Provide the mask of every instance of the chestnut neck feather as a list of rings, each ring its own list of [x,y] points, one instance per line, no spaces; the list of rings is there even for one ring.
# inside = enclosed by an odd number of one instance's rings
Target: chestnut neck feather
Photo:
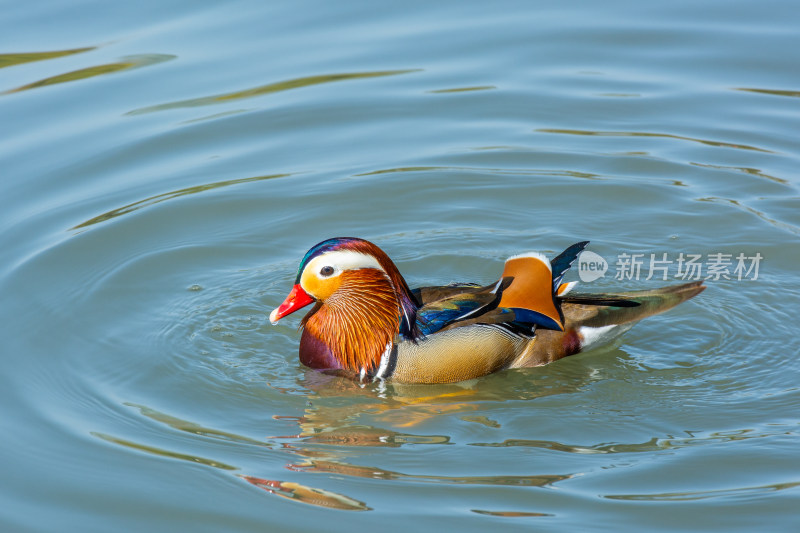
[[[302,325],[312,335],[327,346],[342,367],[357,373],[363,368],[367,371],[374,371],[380,363],[381,357],[388,344],[392,342],[400,329],[400,316],[403,312],[402,305],[394,286],[384,273],[376,269],[362,269],[343,273],[341,283],[337,291],[310,312],[303,320]]]

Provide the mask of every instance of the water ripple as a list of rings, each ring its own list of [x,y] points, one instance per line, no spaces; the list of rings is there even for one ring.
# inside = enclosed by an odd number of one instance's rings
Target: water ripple
[[[131,403],[125,403],[125,405],[138,409],[141,415],[174,429],[200,436],[218,440],[262,447],[272,447],[271,444],[239,435],[206,427],[202,425],[175,417],[158,411],[148,407]]]
[[[718,203],[730,205],[754,215],[764,221],[779,229],[786,231],[795,235],[800,235],[800,227],[785,222],[779,221],[769,216],[764,212],[751,207],[735,199],[712,196],[712,197],[697,198],[697,201]]]
[[[310,460],[300,464],[290,465],[291,469],[301,471],[319,473],[336,474],[362,478],[388,480],[401,480],[428,483],[456,485],[514,486],[519,487],[548,487],[558,482],[573,478],[572,474],[554,475],[549,474],[529,475],[462,476],[445,476],[414,474],[407,474],[371,466],[361,466],[332,461]]]
[[[69,229],[73,230],[85,228],[124,215],[134,212],[145,207],[151,206],[164,201],[170,200],[184,196],[235,185],[290,176],[292,174],[274,174],[268,175],[228,180],[184,188],[177,190],[152,196],[126,205],[96,216]]]
[[[598,131],[565,129],[542,128],[534,130],[541,133],[549,133],[588,136],[617,137],[639,137],[660,138],[673,139],[693,142],[715,147],[730,148],[760,152],[765,153],[776,153],[774,151],[748,145],[702,139],[685,136],[664,133],[621,131]]]
[[[567,170],[549,169],[505,168],[491,168],[456,166],[415,166],[411,167],[402,167],[382,169],[356,174],[354,175],[359,177],[398,173],[419,172],[427,172],[432,171],[437,172],[456,171],[460,171],[482,173],[488,173],[500,175],[531,175],[557,177],[570,177],[586,179],[603,179],[599,175],[590,173]],[[482,150],[497,149],[498,147],[480,148]]]
[[[691,437],[681,438],[672,437],[660,438],[654,437],[644,442],[638,443],[604,443],[592,445],[576,445],[544,440],[516,439],[507,439],[501,442],[491,443],[471,443],[472,446],[495,447],[530,447],[577,454],[612,454],[649,453],[668,450],[676,450],[684,448],[758,439],[770,438],[776,435],[784,435],[788,432],[783,426],[775,428],[771,431],[758,431],[753,428],[713,432],[703,435],[699,432],[688,432]]]
[[[787,180],[774,176],[768,174],[756,168],[719,165],[695,162],[691,162],[690,164],[698,167],[722,170],[730,170],[744,174],[770,180],[783,185],[789,185],[791,182]]]
[[[800,487],[800,482],[790,482],[788,483],[780,483],[751,487],[698,491],[672,492],[667,493],[645,494],[634,494],[600,495],[605,498],[616,500],[665,502],[674,501],[695,501],[708,499],[721,498],[732,496],[753,495],[763,493],[768,493],[791,489]]]

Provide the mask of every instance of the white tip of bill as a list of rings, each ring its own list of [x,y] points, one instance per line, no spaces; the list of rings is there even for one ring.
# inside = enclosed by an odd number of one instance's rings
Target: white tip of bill
[[[272,325],[276,325],[280,319],[277,316],[278,309],[276,308],[270,313],[269,318],[270,321]]]

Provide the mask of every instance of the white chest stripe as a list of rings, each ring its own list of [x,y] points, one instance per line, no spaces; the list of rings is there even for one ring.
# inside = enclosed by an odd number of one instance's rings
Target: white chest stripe
[[[389,363],[391,358],[391,354],[393,347],[393,342],[388,342],[385,350],[382,355],[377,373],[375,375],[375,379],[383,379],[389,367]]]

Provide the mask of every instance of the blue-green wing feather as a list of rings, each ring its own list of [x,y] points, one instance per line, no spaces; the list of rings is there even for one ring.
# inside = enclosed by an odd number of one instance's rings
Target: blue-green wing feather
[[[417,323],[420,330],[425,336],[434,333],[458,320],[475,312],[487,303],[468,298],[451,298],[424,307],[417,311]]]
[[[511,282],[511,278],[501,280],[495,284],[483,287],[472,284],[453,284],[442,287],[425,287],[415,290],[417,296],[424,304],[417,310],[417,326],[424,335],[429,335],[455,323],[469,319],[475,319],[497,308],[503,291]]]

